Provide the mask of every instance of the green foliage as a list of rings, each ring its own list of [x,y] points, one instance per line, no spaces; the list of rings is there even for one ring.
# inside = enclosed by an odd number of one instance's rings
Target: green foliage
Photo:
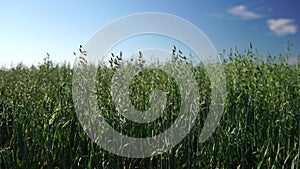
[[[249,50],[242,53],[235,51],[228,55],[229,60],[223,63],[227,82],[227,95],[226,104],[223,116],[217,129],[210,139],[200,145],[198,141],[204,121],[209,110],[210,98],[210,82],[203,65],[197,65],[191,66],[188,62],[184,63],[191,68],[198,83],[201,105],[196,124],[188,136],[172,149],[163,154],[149,158],[139,159],[120,157],[109,153],[99,147],[89,139],[81,127],[76,115],[72,101],[72,77],[73,71],[69,65],[56,66],[47,58],[44,64],[30,68],[20,65],[8,70],[0,70],[0,168],[239,168],[299,168],[300,158],[300,73],[299,65],[291,66],[287,64],[285,60],[270,59],[266,61],[260,60],[252,50],[252,44]],[[113,55],[109,66],[101,65],[98,70],[97,79],[97,96],[101,113],[114,128],[130,136],[141,137],[151,136],[159,133],[169,127],[177,117],[180,103],[180,92],[175,80],[161,70],[153,69],[147,69],[135,76],[130,86],[130,96],[133,106],[142,111],[147,110],[150,106],[149,95],[155,88],[168,92],[167,99],[167,106],[162,117],[147,125],[142,125],[131,122],[116,113],[110,90],[112,76],[122,61],[122,56]],[[174,48],[173,53],[173,62],[177,64],[185,61],[185,57]],[[138,62],[139,66],[143,66],[144,62],[141,55]],[[81,61],[83,65],[87,63],[82,56]]]

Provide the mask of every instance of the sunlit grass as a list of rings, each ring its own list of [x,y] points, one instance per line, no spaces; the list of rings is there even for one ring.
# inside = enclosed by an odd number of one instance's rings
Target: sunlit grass
[[[162,155],[141,159],[136,159],[120,157],[105,151],[92,142],[82,129],[75,113],[72,100],[72,68],[68,65],[57,66],[47,59],[43,65],[28,68],[21,65],[8,70],[0,70],[0,168],[140,168],[270,168],[300,168],[300,65],[289,66],[284,59],[270,59],[263,61],[250,49],[241,53],[234,51],[226,55],[229,59],[223,62],[227,83],[227,98],[224,114],[216,131],[209,140],[202,144],[198,142],[203,123],[209,110],[210,96],[210,82],[203,65],[194,66],[192,70],[199,85],[201,107],[196,124],[188,136],[172,149]],[[141,125],[125,120],[116,114],[115,106],[112,100],[110,89],[112,76],[117,67],[118,59],[114,65],[98,67],[97,95],[102,113],[110,124],[115,126],[117,130],[131,136],[140,137],[152,136],[161,132],[171,125],[176,118],[176,114],[179,110],[180,94],[176,81],[159,70],[146,70],[135,77],[130,87],[132,103],[138,109],[143,111],[149,108],[149,94],[155,87],[168,92],[168,104],[162,117],[149,124]]]

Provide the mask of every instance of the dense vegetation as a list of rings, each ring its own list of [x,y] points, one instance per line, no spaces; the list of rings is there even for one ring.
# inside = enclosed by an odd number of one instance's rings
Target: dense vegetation
[[[225,109],[219,125],[212,137],[202,144],[198,143],[200,132],[207,114],[210,101],[209,79],[202,64],[192,68],[199,86],[199,92],[201,96],[201,107],[196,124],[188,136],[172,149],[161,155],[140,159],[120,157],[105,151],[90,140],[83,130],[77,118],[72,99],[72,79],[73,69],[68,65],[55,65],[46,58],[44,65],[27,67],[20,64],[14,68],[0,70],[0,168],[156,168],[283,168],[300,168],[300,64],[289,66],[284,58],[277,58],[269,57],[265,60],[260,59],[251,49],[241,53],[235,50],[226,55],[222,54],[225,58],[223,63],[227,82],[227,96]],[[166,91],[170,91],[167,97],[170,106],[166,107],[163,117],[148,125],[133,124],[116,115],[115,105],[111,100],[110,90],[111,78],[120,61],[119,57],[112,57],[111,66],[105,66],[99,67],[97,85],[98,89],[99,107],[103,108],[103,114],[109,123],[114,125],[116,129],[135,137],[141,137],[150,136],[154,133],[159,133],[171,125],[178,111],[178,104],[180,103],[178,87],[172,78],[157,70],[147,70],[136,76],[130,87],[132,103],[137,109],[144,110],[149,109],[149,93],[154,87]],[[184,59],[175,57],[175,61],[185,61]],[[163,81],[158,83],[157,78]],[[176,51],[176,57],[180,55]]]

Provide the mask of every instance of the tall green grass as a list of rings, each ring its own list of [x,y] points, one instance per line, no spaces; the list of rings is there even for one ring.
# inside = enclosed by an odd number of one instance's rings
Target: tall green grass
[[[241,53],[235,50],[221,56],[227,58],[223,63],[227,82],[227,96],[225,109],[219,125],[214,134],[205,142],[201,144],[198,141],[204,121],[209,110],[210,98],[210,81],[202,64],[191,67],[199,86],[201,106],[197,121],[188,136],[177,145],[166,153],[149,158],[139,159],[120,157],[105,151],[90,140],[81,127],[76,115],[72,100],[72,79],[73,69],[68,65],[55,65],[50,61],[46,59],[44,65],[28,67],[20,64],[14,68],[6,70],[0,70],[0,168],[140,168],[271,168],[300,168],[300,64],[288,65],[285,58],[275,58],[269,57],[265,60],[261,59],[250,49]],[[180,102],[178,86],[174,80],[159,70],[146,70],[136,76],[130,86],[131,98],[134,107],[143,111],[149,108],[149,94],[155,87],[168,92],[167,98],[168,104],[162,117],[149,124],[141,125],[131,122],[117,115],[110,91],[112,76],[121,60],[117,60],[109,66],[102,65],[98,70],[97,81],[97,95],[102,114],[111,125],[117,130],[131,136],[138,137],[152,136],[163,131],[171,125],[177,116]]]

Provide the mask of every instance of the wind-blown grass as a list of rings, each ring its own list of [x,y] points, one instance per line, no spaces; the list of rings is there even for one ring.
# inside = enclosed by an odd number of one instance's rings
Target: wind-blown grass
[[[202,144],[198,142],[202,126],[208,112],[210,101],[210,83],[203,65],[194,66],[193,71],[199,86],[201,106],[196,124],[188,136],[172,149],[165,153],[150,158],[138,159],[120,157],[105,151],[92,142],[82,129],[76,115],[72,100],[72,77],[73,71],[69,65],[54,65],[47,59],[43,65],[29,68],[21,65],[7,70],[0,70],[0,168],[239,168],[300,168],[300,65],[289,66],[285,60],[271,59],[264,61],[258,58],[251,48],[243,53],[235,51],[227,55],[229,59],[223,63],[227,81],[227,96],[225,109],[219,125],[212,137]],[[109,91],[112,76],[117,67],[103,66],[98,69],[98,81],[97,81],[99,104],[108,122],[118,130],[136,137],[144,137],[159,133],[171,125],[176,116],[180,103],[178,87],[172,78],[156,70],[144,71],[135,78],[130,87],[132,103],[137,109],[146,110],[149,106],[149,92],[156,87],[169,92],[168,99],[169,106],[165,110],[163,118],[157,120],[153,123],[139,126],[133,123],[128,122],[115,115],[116,110]],[[150,82],[143,86],[143,81]],[[156,82],[157,78],[164,82]]]

